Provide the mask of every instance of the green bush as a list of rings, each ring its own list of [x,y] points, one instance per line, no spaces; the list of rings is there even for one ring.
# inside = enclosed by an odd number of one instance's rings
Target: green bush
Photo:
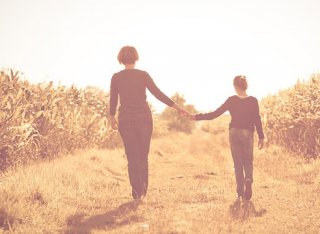
[[[176,131],[188,133],[191,133],[192,131],[195,127],[195,122],[191,121],[185,117],[178,115],[177,111],[171,108],[168,107],[161,113],[160,118],[166,122],[168,130],[171,131]],[[196,110],[194,106],[186,104],[186,100],[184,99],[183,95],[176,93],[171,99],[177,104],[183,108],[190,113],[196,113]]]

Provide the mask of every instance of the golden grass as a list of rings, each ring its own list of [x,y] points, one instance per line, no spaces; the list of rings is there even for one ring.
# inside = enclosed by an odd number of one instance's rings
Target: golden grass
[[[275,95],[268,96],[262,99],[261,106],[261,112],[263,113],[264,125],[266,136],[269,142],[280,145],[284,147],[292,152],[297,153],[309,158],[316,158],[320,156],[320,136],[319,132],[320,126],[320,74],[313,74],[308,81],[298,82],[292,87],[280,91]]]
[[[109,114],[107,110],[109,105],[108,100],[109,95],[99,88],[91,87],[87,87],[84,89],[78,89],[74,86],[70,87],[60,86],[55,86],[53,82],[45,83],[32,84],[24,80],[22,74],[11,70],[0,70],[0,110],[0,171],[8,167],[14,165],[21,165],[37,159],[51,159],[55,156],[62,153],[69,153],[76,149],[88,147],[94,147],[113,148],[119,145],[119,138],[109,130],[107,118]]]
[[[18,232],[22,231],[32,233],[32,230],[54,230],[59,231],[65,224],[70,214],[76,214],[82,210],[101,209],[108,208],[110,202],[121,198],[113,196],[113,192],[126,186],[119,186],[127,179],[121,174],[116,173],[116,171],[122,171],[125,166],[124,160],[118,160],[123,156],[116,150],[108,152],[102,152],[97,150],[93,150],[82,153],[78,153],[74,156],[69,155],[55,161],[42,163],[13,170],[6,172],[1,178],[1,190],[0,202],[3,211],[9,218],[3,225],[5,229],[9,229],[16,225]]]
[[[153,140],[149,159],[150,169],[150,184],[147,200],[142,203],[131,202],[130,189],[127,173],[127,164],[123,149],[104,151],[95,149],[77,152],[49,162],[44,162],[11,170],[1,175],[0,182],[0,233],[161,233],[317,233],[320,228],[320,164],[319,160],[305,161],[287,153],[280,148],[272,146],[262,151],[255,151],[254,186],[254,193],[252,201],[245,203],[235,203],[235,182],[231,157],[229,151],[226,131],[215,135],[198,130],[191,135],[179,134],[172,134]]]

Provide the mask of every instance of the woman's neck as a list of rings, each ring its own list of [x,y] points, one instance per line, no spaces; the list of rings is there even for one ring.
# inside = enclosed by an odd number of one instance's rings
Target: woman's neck
[[[134,69],[135,68],[135,64],[125,64],[125,69]]]
[[[237,94],[239,97],[247,97],[248,96],[246,92],[247,91],[238,91]]]

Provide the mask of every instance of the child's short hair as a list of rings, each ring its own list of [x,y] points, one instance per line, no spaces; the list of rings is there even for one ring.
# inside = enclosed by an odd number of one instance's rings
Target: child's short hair
[[[248,86],[247,82],[246,77],[242,75],[239,75],[235,77],[233,81],[233,85],[243,90],[246,90]]]
[[[135,63],[139,58],[137,51],[134,47],[130,46],[125,46],[123,47],[122,47],[118,54],[118,56],[117,58],[120,64],[125,64],[123,65],[130,64],[135,64]]]

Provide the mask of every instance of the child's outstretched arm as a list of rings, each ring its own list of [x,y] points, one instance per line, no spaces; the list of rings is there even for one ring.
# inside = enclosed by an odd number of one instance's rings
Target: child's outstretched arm
[[[210,120],[214,119],[218,117],[228,110],[229,108],[229,98],[225,101],[226,102],[219,107],[219,108],[212,112],[206,113],[202,113],[193,115],[189,114],[188,117],[191,120],[199,121],[200,120]]]

